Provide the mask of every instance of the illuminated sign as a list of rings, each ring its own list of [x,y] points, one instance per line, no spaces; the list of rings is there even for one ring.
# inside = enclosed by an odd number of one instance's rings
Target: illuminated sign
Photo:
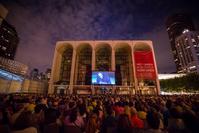
[[[156,79],[156,75],[154,62],[153,55],[151,51],[136,51],[135,53],[134,51],[135,66],[136,72],[136,76],[137,78],[142,80],[143,79]]]

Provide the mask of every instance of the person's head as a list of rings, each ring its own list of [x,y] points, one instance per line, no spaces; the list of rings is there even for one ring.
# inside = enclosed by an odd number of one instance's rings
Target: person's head
[[[44,111],[48,108],[43,104],[39,104],[35,106],[34,110],[36,114],[41,113],[39,112]]]
[[[159,116],[157,112],[151,111],[153,112],[150,112],[148,113],[146,118],[147,122],[150,127],[150,128],[155,129],[159,129],[160,121],[160,120]]]
[[[29,111],[25,111],[27,112],[22,112],[16,120],[13,127],[14,127],[15,130],[22,130],[29,127],[33,126],[33,116],[31,112]]]
[[[124,109],[124,113],[128,115],[129,116],[131,116],[131,110],[129,106],[125,106]]]
[[[107,115],[111,116],[113,113],[113,111],[112,106],[111,108],[110,106],[106,108]]]
[[[86,133],[92,133],[96,132],[97,128],[97,115],[94,113],[89,116],[86,128]]]
[[[78,106],[80,115],[82,116],[83,115],[86,113],[86,107],[85,103],[82,103],[82,104]]]
[[[131,107],[131,116],[133,116],[137,114],[137,110],[133,107]]]
[[[193,133],[198,131],[199,123],[199,119],[195,113],[195,112],[192,111],[192,110],[188,110],[184,112],[183,115],[183,119],[187,128],[192,132],[193,132]]]
[[[129,116],[126,114],[121,114],[118,119],[118,128],[127,129],[131,127],[131,123],[129,119]]]
[[[75,104],[72,100],[70,103],[69,101],[69,107],[70,109],[74,108]]]
[[[76,108],[72,110],[71,111],[69,117],[69,121],[72,123],[76,121],[78,113],[77,109]]]
[[[46,110],[44,116],[45,114],[45,122],[46,124],[55,123],[57,119],[57,114],[56,110],[55,110],[51,108],[50,108]]]
[[[41,104],[47,105],[47,98],[42,98],[41,100]]]
[[[166,106],[169,110],[172,106],[172,101],[170,99],[166,101]]]
[[[52,107],[57,109],[59,104],[59,102],[57,101],[53,101],[52,106]]]
[[[177,108],[177,107],[173,107],[170,109],[170,113],[171,117],[177,119],[177,118],[181,118],[181,113],[180,109]]]

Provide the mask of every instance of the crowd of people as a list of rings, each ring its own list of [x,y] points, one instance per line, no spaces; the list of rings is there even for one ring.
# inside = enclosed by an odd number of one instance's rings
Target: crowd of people
[[[57,133],[114,133],[168,133],[190,133],[199,131],[199,99],[198,95],[151,96],[142,96],[98,95],[66,95],[64,96],[48,95],[49,96],[24,94],[25,95],[12,95],[0,94],[0,133]]]

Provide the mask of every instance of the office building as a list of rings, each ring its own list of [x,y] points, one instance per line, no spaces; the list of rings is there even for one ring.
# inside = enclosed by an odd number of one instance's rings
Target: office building
[[[172,52],[174,59],[174,61],[176,65],[177,72],[180,72],[182,70],[180,65],[179,56],[176,48],[175,41],[176,38],[181,35],[184,30],[187,29],[190,31],[194,31],[195,30],[193,22],[190,16],[186,14],[175,14],[169,17],[168,18],[166,22],[167,31],[168,33],[171,46]]]
[[[28,66],[17,61],[11,60],[6,58],[0,57],[0,93],[4,93],[19,92],[20,89],[21,91],[21,87],[26,74],[27,74],[28,68]]]
[[[175,41],[175,45],[177,52],[177,53],[179,56],[179,63],[180,71],[177,72],[182,73],[191,73],[195,72],[199,73],[199,32],[194,31],[190,31],[187,29],[186,28],[183,32],[183,34],[177,37]]]
[[[0,26],[0,56],[6,58],[11,59],[13,60],[15,56],[17,48],[19,42],[19,38],[17,33],[14,27],[4,20],[3,20]]]

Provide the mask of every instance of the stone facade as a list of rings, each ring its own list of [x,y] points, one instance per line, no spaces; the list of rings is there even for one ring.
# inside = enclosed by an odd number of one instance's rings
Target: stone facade
[[[87,84],[86,82],[79,82],[78,75],[79,77],[79,70],[82,66],[77,64],[82,62],[78,59],[84,58],[79,54],[83,53],[86,54],[91,66],[91,71],[96,71],[100,70],[100,63],[97,62],[102,59],[100,59],[99,55],[101,56],[99,52],[102,48],[105,52],[104,56],[111,55],[106,58],[111,60],[106,65],[106,71],[113,71],[117,72],[118,71],[116,67],[118,63],[116,59],[121,57],[117,53],[121,53],[119,49],[123,49],[123,54],[120,59],[122,59],[126,52],[125,51],[129,53],[127,58],[125,58],[129,64],[126,64],[127,68],[129,69],[126,81],[122,81],[121,85],[105,86],[105,88],[110,88],[111,93],[124,94],[140,94],[143,90],[144,94],[159,94],[160,90],[158,78],[158,74],[152,41],[144,40],[90,40],[88,41],[59,41],[56,43],[52,68],[51,78],[49,84],[49,88],[48,93],[50,94],[54,93],[58,93],[62,90],[63,93],[67,93],[71,94],[75,92],[81,94],[85,94],[86,92],[90,92],[90,94],[94,94],[99,93],[98,88],[103,86],[95,86],[91,84]],[[145,51],[151,51],[153,55],[154,64],[155,68],[156,79],[154,79],[154,86],[147,86],[143,85],[136,77],[135,62],[133,51],[140,51],[138,50]],[[70,78],[65,82],[62,80],[63,74],[63,63],[64,59],[68,60],[69,64],[70,74],[68,74]],[[66,56],[70,56],[71,58],[62,56],[66,53]],[[87,49],[88,52],[81,52]],[[70,48],[72,52],[70,54],[70,50],[66,51]],[[154,90],[149,92],[149,89]],[[90,55],[88,53],[90,49]],[[88,56],[91,55],[91,58]]]

